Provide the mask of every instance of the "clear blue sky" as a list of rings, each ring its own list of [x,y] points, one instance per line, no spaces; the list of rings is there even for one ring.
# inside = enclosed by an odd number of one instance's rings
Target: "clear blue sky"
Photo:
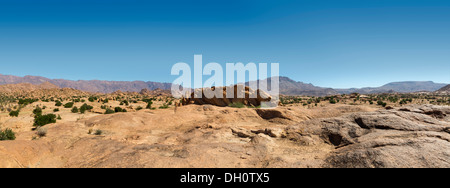
[[[374,86],[379,86],[392,81],[432,81],[450,84],[450,0],[277,0],[272,1],[258,0],[179,0],[144,1],[139,0],[0,0],[0,73],[19,76],[34,75],[75,80],[79,79],[164,81],[171,82],[177,77],[169,75],[172,65],[180,61],[193,64],[193,54],[203,54],[204,63],[210,62],[227,63],[235,62],[280,63],[280,75],[319,86],[340,88]]]

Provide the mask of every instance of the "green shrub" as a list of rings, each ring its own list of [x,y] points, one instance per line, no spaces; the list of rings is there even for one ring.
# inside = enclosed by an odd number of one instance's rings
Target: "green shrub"
[[[40,107],[36,107],[33,111],[33,114],[38,115],[42,115],[42,109]]]
[[[144,108],[140,106],[139,106],[135,109],[138,111],[142,110]]]
[[[96,98],[98,97],[90,97],[89,96],[88,101],[93,102],[99,99]]]
[[[107,110],[106,108],[105,114],[113,114],[116,112],[113,110],[108,108]]]
[[[62,102],[58,100],[55,102],[55,106],[62,106]]]
[[[18,117],[19,115],[20,110],[15,110],[17,111],[12,111],[8,114],[12,117]]]
[[[152,109],[152,106],[153,102],[152,101],[148,101],[147,104],[146,109]]]
[[[19,99],[19,100],[18,104],[21,105],[27,106],[25,105],[27,105],[35,102],[39,100],[35,99]]]
[[[70,103],[66,103],[64,106],[64,108],[72,108],[74,104],[73,102],[68,102]]]
[[[96,130],[94,134],[95,135],[102,135],[103,133],[103,131],[101,130]]]
[[[10,129],[8,128],[4,130],[5,131],[0,130],[0,141],[5,140],[15,140],[16,136],[15,138],[15,133]]]
[[[58,115],[57,119],[60,120],[62,119],[60,115]]]
[[[94,107],[86,104],[83,104],[80,108],[80,113],[84,114],[86,110],[92,110],[93,108]]]
[[[60,111],[59,108],[56,108],[52,111],[55,112],[59,112]]]
[[[40,127],[48,124],[55,123],[56,123],[56,115],[52,114],[48,114],[46,115],[39,115],[35,117],[34,124],[35,127]]]
[[[332,98],[329,100],[330,104],[336,104],[338,102],[333,98]]]
[[[72,108],[71,112],[74,113],[78,113],[79,111],[77,107],[76,106]]]
[[[240,102],[237,102],[229,104],[229,107],[238,108],[243,108],[246,106],[242,103]]]
[[[126,109],[122,109],[121,107],[115,107],[115,110],[113,110],[117,113],[118,112],[127,112]]]
[[[387,105],[388,104],[382,101],[378,101],[377,104],[381,106],[386,107]]]

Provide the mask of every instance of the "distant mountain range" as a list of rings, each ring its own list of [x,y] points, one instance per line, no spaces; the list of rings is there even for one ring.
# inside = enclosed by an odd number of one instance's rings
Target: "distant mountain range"
[[[111,93],[119,90],[124,91],[139,92],[143,89],[147,89],[152,90],[160,88],[161,89],[166,90],[171,88],[171,84],[169,83],[150,82],[138,81],[112,81],[90,80],[82,80],[76,81],[60,79],[51,79],[43,77],[37,76],[29,76],[21,77],[17,76],[5,75],[0,74],[0,85],[10,84],[29,83],[35,85],[39,85],[47,82],[55,85],[61,88],[71,88],[84,91],[92,92],[107,93]]]
[[[53,79],[37,76],[27,76],[23,77],[0,74],[0,85],[25,83],[29,83],[35,85],[48,84],[49,83],[61,88],[71,88],[84,91],[102,93],[111,93],[119,90],[122,91],[139,92],[144,89],[149,90],[153,90],[157,89],[168,90],[171,88],[171,83],[148,82],[140,81],[112,81],[90,80],[82,80],[76,81],[60,79]],[[398,92],[403,93],[425,91],[433,92],[448,85],[429,81],[430,82],[414,82],[410,81],[406,82],[393,82],[380,87],[355,88],[347,89],[337,89],[320,87],[305,83],[295,81],[287,77],[279,77],[280,83],[280,93],[284,95],[322,96],[343,94],[356,93],[366,94],[381,93],[387,93]],[[271,78],[267,78],[267,82],[270,87]]]
[[[405,82],[395,82],[389,83],[380,87],[369,87],[357,89],[358,88],[346,89],[334,89],[337,91],[342,94],[355,93],[369,94],[380,93],[391,93],[396,92],[403,93],[418,92],[423,91],[432,92],[438,90],[443,87],[447,85],[448,84],[439,83],[435,83],[431,81],[407,81]]]

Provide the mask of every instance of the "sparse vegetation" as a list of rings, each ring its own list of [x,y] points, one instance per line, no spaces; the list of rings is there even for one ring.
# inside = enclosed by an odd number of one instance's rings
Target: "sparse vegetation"
[[[69,102],[69,103],[64,104],[64,108],[71,108],[75,105],[74,104],[73,102]]]
[[[20,110],[14,110],[16,111],[12,111],[8,114],[12,117],[18,117],[20,112]]]
[[[4,130],[0,130],[0,141],[7,140],[15,140],[16,138],[15,133],[12,131],[13,130],[8,128]]]
[[[47,134],[47,129],[45,128],[39,127],[38,129],[37,127],[36,134],[40,137],[45,137]]]
[[[115,112],[116,111],[109,108],[107,108],[105,112],[105,114],[114,114]]]
[[[55,123],[56,123],[56,115],[52,114],[49,114],[45,115],[39,115],[35,116],[35,118],[33,126],[38,127],[40,127],[48,124]]]
[[[99,99],[96,97],[92,97],[92,96],[88,98],[88,101],[91,102],[97,101]]]
[[[77,107],[76,106],[72,108],[71,112],[74,113],[78,113],[79,111]]]
[[[39,100],[37,99],[32,99],[28,98],[26,99],[19,99],[18,103],[19,105],[28,106],[26,105],[31,104]]]
[[[97,129],[94,133],[94,135],[97,135],[98,136],[103,134],[103,131],[98,129],[98,131]]]
[[[36,107],[33,111],[33,114],[38,115],[42,115],[42,109],[40,107]]]
[[[59,106],[57,107],[62,106],[62,102],[58,100],[58,101],[55,102],[55,106]]]
[[[86,111],[94,109],[93,108],[93,106],[87,105],[86,103],[84,104],[80,107],[80,113],[84,114],[85,112]]]
[[[244,104],[239,102],[237,102],[229,104],[229,107],[238,108],[243,108],[246,106]]]
[[[121,107],[115,107],[114,111],[116,112],[114,113],[123,112],[127,112],[126,109],[122,109]]]

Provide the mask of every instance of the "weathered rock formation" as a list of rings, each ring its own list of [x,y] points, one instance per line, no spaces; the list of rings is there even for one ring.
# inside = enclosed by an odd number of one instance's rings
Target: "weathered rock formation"
[[[254,90],[247,86],[237,85],[229,87],[214,87],[206,89],[205,88],[199,89],[194,90],[187,98],[183,98],[182,101],[183,105],[194,104],[202,105],[205,104],[209,104],[222,107],[228,106],[233,103],[241,103],[247,106],[252,106],[256,107],[261,105],[262,102],[266,102],[271,101],[272,97],[264,91],[260,90]],[[227,91],[228,91],[234,88],[234,97],[227,97]],[[211,97],[206,96],[205,92],[217,92],[218,95]],[[244,97],[238,96],[239,93],[244,93]],[[222,96],[218,97],[215,96]]]
[[[307,123],[306,127],[312,127],[317,126],[310,131],[310,134],[318,134],[324,140],[337,148],[326,160],[326,167],[363,168],[408,168],[412,167],[421,168],[437,168],[450,167],[450,107],[427,105],[429,106],[412,106],[389,110],[384,110],[376,112],[360,113],[353,114],[338,118],[317,120]]]

